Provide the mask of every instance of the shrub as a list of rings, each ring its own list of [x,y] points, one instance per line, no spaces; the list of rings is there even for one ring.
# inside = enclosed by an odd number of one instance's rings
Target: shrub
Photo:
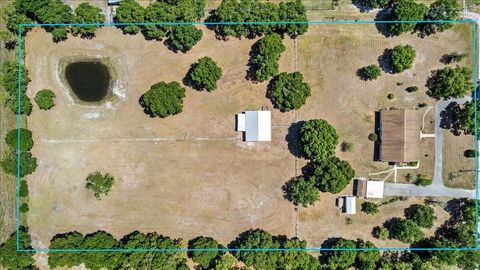
[[[221,78],[222,74],[222,69],[217,65],[215,61],[208,57],[203,57],[198,60],[198,62],[193,65],[189,72],[187,76],[189,81],[191,81],[192,85],[195,89],[200,90],[204,89],[208,91],[214,91],[217,87],[216,82]]]
[[[372,233],[373,236],[378,239],[385,240],[389,238],[389,231],[385,228],[383,227],[377,226],[373,228]]]
[[[20,197],[27,197],[29,195],[28,184],[26,180],[21,180],[20,185],[20,189],[19,193]]]
[[[306,208],[309,205],[313,205],[319,198],[319,192],[316,186],[315,178],[312,177],[308,178],[300,177],[291,180],[285,184],[284,189],[285,194],[288,199],[296,205],[301,205]]]
[[[434,222],[437,218],[435,214],[434,210],[431,206],[415,204],[408,207],[410,208],[405,209],[405,217],[410,220],[414,222],[419,226],[425,228],[430,228],[432,227]]]
[[[252,78],[259,81],[265,81],[274,76],[278,73],[278,61],[285,50],[285,46],[283,45],[282,40],[279,34],[275,33],[271,33],[258,40],[252,47],[249,73]]]
[[[18,95],[11,95],[7,98],[6,103],[10,110],[15,114],[26,115],[30,115],[33,106],[29,98],[26,94],[22,93],[20,95],[20,106],[18,103]]]
[[[389,100],[393,100],[395,97],[396,96],[392,93],[389,93],[387,96],[387,97]]]
[[[473,149],[468,149],[464,151],[464,156],[468,158],[474,158],[476,155],[476,151]]]
[[[27,203],[22,203],[19,210],[20,210],[20,213],[25,213],[29,211],[29,207]]]
[[[404,90],[409,93],[415,92],[419,89],[418,88],[417,86],[412,86],[408,87]]]
[[[353,143],[344,141],[345,142],[342,142],[341,146],[341,150],[344,152],[349,152],[353,151],[354,147]]]
[[[432,179],[430,178],[428,178],[424,175],[418,174],[417,176],[416,183],[414,184],[422,186],[427,186],[432,184]]]
[[[283,112],[287,112],[294,109],[298,109],[302,107],[311,93],[311,88],[307,83],[303,81],[303,75],[299,72],[287,73],[283,72],[274,77],[271,81],[268,87],[268,95],[272,102],[274,106]]]
[[[377,141],[378,139],[378,135],[375,133],[370,133],[368,137],[369,140],[372,141]]]
[[[159,82],[159,83],[152,85],[150,89],[141,97],[140,102],[146,113],[153,117],[160,117],[162,118],[182,112],[183,104],[183,99],[185,96],[185,89],[177,82],[173,82],[167,83],[163,82]]]
[[[48,110],[54,106],[55,105],[54,102],[55,95],[52,90],[46,89],[42,89],[44,90],[41,90],[36,94],[34,99],[40,109],[44,110]]]
[[[392,50],[390,55],[391,59],[392,69],[393,67],[394,72],[399,73],[411,68],[413,64],[416,55],[415,51],[412,46],[408,45],[396,45]]]
[[[375,203],[366,201],[364,202],[363,202],[361,206],[361,210],[367,214],[369,214],[373,215],[379,212],[378,205]]]
[[[335,155],[335,149],[338,142],[338,136],[334,127],[332,126],[326,121],[322,119],[312,119],[314,120],[309,120],[303,123],[300,128],[300,137],[299,141],[300,147],[302,151],[306,157],[315,161],[325,161],[329,159]]]
[[[362,80],[374,80],[378,78],[381,74],[381,68],[376,65],[370,65],[360,69],[358,72],[359,75]]]
[[[6,136],[5,139],[6,144],[12,149],[12,150],[17,151],[18,147],[18,142],[20,138],[20,152],[24,152],[29,151],[33,146],[34,143],[32,137],[32,132],[29,130],[24,128],[20,128],[20,137],[19,139],[18,136],[18,129],[14,129],[9,131]]]
[[[102,195],[108,195],[114,183],[115,182],[114,177],[107,173],[107,174],[103,175],[98,171],[95,172],[90,174],[86,179],[86,188],[94,193],[95,198],[99,200],[100,200]]]
[[[328,160],[325,160],[318,164],[314,164],[313,174],[318,187],[322,192],[329,192],[334,194],[338,193],[344,189],[350,182],[354,176],[355,172],[348,162],[340,159],[336,157],[332,157]]]

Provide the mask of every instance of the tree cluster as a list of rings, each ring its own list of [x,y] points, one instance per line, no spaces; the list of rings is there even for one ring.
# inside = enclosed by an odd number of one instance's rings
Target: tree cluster
[[[281,34],[287,34],[293,38],[306,32],[308,28],[306,10],[304,6],[300,0],[296,0],[287,2],[282,2],[277,5],[272,3],[250,0],[223,0],[219,7],[213,11],[207,21],[212,22],[225,22],[229,23],[236,22],[232,24],[215,24],[212,27],[218,36],[225,38],[229,36],[238,37],[246,37],[251,38],[268,34],[274,32]],[[272,23],[274,22],[292,22],[290,23]]]
[[[375,269],[376,263],[380,260],[381,256],[380,252],[372,242],[359,239],[356,241],[340,238],[336,238],[331,241],[326,243],[326,248],[335,249],[332,251],[322,253],[322,257],[326,262],[327,269],[348,269],[351,267],[355,267],[355,269]],[[369,249],[367,250],[359,251],[353,249]],[[336,249],[343,249],[341,250],[334,250]]]
[[[204,16],[205,0],[174,0],[154,1],[144,9],[136,0],[123,0],[120,4],[116,11],[115,20],[120,23],[148,23],[142,26],[138,25],[127,25],[121,26],[124,33],[133,34],[138,34],[141,30],[146,39],[152,39],[161,40],[166,37],[165,44],[174,51],[178,51],[185,52],[191,49],[203,37],[203,32],[191,24],[174,24],[171,22],[192,22],[200,20]],[[150,23],[160,23],[164,21],[164,24],[147,24]]]
[[[140,99],[140,104],[144,109],[145,113],[149,114],[152,117],[159,117],[164,118],[168,116],[177,114],[181,112],[183,108],[183,99],[185,96],[185,89],[177,82],[172,82],[168,83],[164,82],[160,82],[151,86],[151,87],[148,91],[144,93]]]
[[[34,252],[17,252],[17,248],[21,250],[29,250],[33,249],[31,246],[31,238],[28,231],[28,228],[21,226],[18,231],[19,233],[19,237],[18,248],[17,245],[17,236],[14,232],[4,243],[0,245],[0,266],[6,269],[35,269],[35,262],[33,258]]]
[[[283,72],[274,77],[270,82],[268,86],[267,96],[269,97],[273,104],[276,109],[277,107],[280,111],[285,112],[301,108],[305,104],[307,99],[311,94],[311,88],[307,83],[303,81],[303,77],[302,73],[298,72],[289,73]]]
[[[20,128],[20,130],[16,129],[10,131],[5,138],[5,143],[10,147],[6,151],[4,158],[0,161],[0,165],[5,172],[12,175],[17,176],[18,165],[19,167],[19,176],[22,177],[28,175],[32,173],[36,170],[37,166],[37,159],[31,155],[30,150],[33,146],[32,133],[29,129]],[[18,132],[20,132],[20,137],[18,137]]]
[[[249,71],[251,79],[256,80],[261,82],[267,80],[278,73],[278,61],[285,50],[285,46],[283,45],[282,40],[279,34],[275,33],[271,33],[266,35],[253,44],[252,49],[250,53],[251,57],[250,62],[250,69]]]
[[[429,80],[428,85],[429,89],[426,93],[431,97],[438,99],[459,98],[469,94],[474,91],[473,77],[473,71],[469,68],[456,66],[455,68],[447,67],[442,69],[434,71],[432,75]]]
[[[10,110],[16,114],[21,114],[30,115],[32,108],[32,104],[29,98],[26,94],[27,86],[30,81],[27,71],[23,65],[20,66],[21,71],[20,78],[20,83],[18,80],[18,71],[19,65],[14,61],[6,61],[3,63],[2,70],[1,83],[8,95],[6,100],[6,104],[10,109]],[[20,97],[20,104],[19,106],[18,99]]]

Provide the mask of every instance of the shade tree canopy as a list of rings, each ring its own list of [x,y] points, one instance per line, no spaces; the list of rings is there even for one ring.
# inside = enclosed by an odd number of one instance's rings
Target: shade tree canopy
[[[390,237],[398,240],[404,243],[412,243],[423,239],[424,235],[420,228],[416,223],[409,219],[394,218],[387,220],[384,225],[389,231]]]
[[[250,53],[251,57],[249,65],[250,65],[249,76],[252,79],[260,81],[264,81],[267,80],[278,73],[278,62],[282,54],[285,50],[285,46],[283,45],[282,40],[279,34],[275,33],[271,33],[266,35],[253,44],[252,49]]]
[[[314,161],[326,161],[335,155],[335,149],[338,143],[338,135],[334,127],[329,124],[326,120],[320,119],[315,119],[306,121],[301,125],[300,129],[299,144],[300,148],[306,157]]]
[[[30,150],[33,146],[32,132],[29,130],[25,128],[20,128],[20,138],[18,138],[18,134],[19,130],[17,129],[10,130],[5,137],[5,141],[6,143],[12,150],[17,151],[18,147],[18,143],[20,142],[20,151],[23,152],[30,151]]]
[[[313,174],[318,188],[323,192],[329,192],[334,194],[338,193],[344,189],[350,182],[354,176],[355,172],[348,162],[349,161],[341,160],[336,157],[331,157],[329,160],[323,161],[314,165]]]
[[[144,109],[144,111],[152,117],[160,117],[162,118],[179,113],[183,110],[183,99],[185,96],[185,89],[177,82],[172,82],[168,83],[164,82],[160,82],[151,86],[151,87],[140,99],[140,104]]]
[[[355,241],[339,238],[334,240],[334,242],[331,246],[332,249],[343,249],[336,251],[330,251],[325,253],[326,257],[326,263],[329,269],[347,269],[354,265],[357,256],[356,245]],[[346,249],[354,249],[352,250],[344,250]]]
[[[116,22],[123,23],[141,23],[145,21],[145,10],[137,1],[133,0],[122,0],[119,5],[115,12],[115,16],[114,18]],[[142,28],[138,25],[126,25],[121,27],[124,33],[131,34],[137,34]]]
[[[428,34],[426,35],[444,31],[452,27],[453,23],[446,21],[452,21],[458,19],[461,11],[461,7],[458,1],[452,0],[437,0],[430,5],[427,15],[425,16],[425,20],[434,21],[444,21],[446,22],[425,23],[420,25],[421,33]]]
[[[170,33],[168,37],[167,43],[170,48],[175,52],[180,51],[185,53],[186,52],[193,48],[194,45],[198,43],[201,39],[203,35],[203,31],[199,29],[192,25],[176,25]]]
[[[33,256],[36,252],[18,252],[17,248],[21,250],[32,250],[31,243],[31,238],[28,231],[28,228],[20,226],[18,230],[18,247],[17,244],[17,233],[13,233],[4,243],[0,245],[0,267],[7,269],[34,269],[35,263]]]
[[[91,191],[94,195],[96,199],[100,200],[102,196],[106,196],[110,192],[115,181],[114,177],[107,173],[105,174],[100,173],[102,172],[97,171],[96,172],[89,174],[87,178],[86,179],[86,188]]]
[[[423,20],[428,11],[428,7],[422,3],[418,3],[414,0],[394,0],[392,9],[388,19],[392,21],[419,21]],[[391,35],[399,35],[406,32],[413,31],[417,25],[414,23],[389,23],[388,26]]]
[[[427,92],[428,96],[438,99],[458,98],[463,97],[473,92],[474,88],[473,79],[473,71],[469,68],[456,66],[455,68],[448,67],[438,70],[434,71],[431,76],[428,83],[429,89]]]
[[[209,249],[214,249],[211,251],[196,251],[194,250],[189,252],[188,255],[193,261],[199,265],[204,269],[209,269],[213,262],[220,254],[216,249],[220,248],[219,244],[214,238],[201,236],[195,238],[190,241],[188,245],[189,249],[198,249],[202,250]]]
[[[419,226],[425,228],[430,228],[432,227],[435,220],[437,219],[434,210],[431,206],[425,205],[414,204],[405,210],[405,215],[407,219],[411,220],[417,224]]]
[[[274,77],[271,81],[268,87],[268,91],[267,95],[271,100],[275,108],[277,108],[283,112],[287,112],[292,110],[301,108],[305,104],[307,99],[311,94],[311,88],[307,83],[303,81],[303,76],[300,72],[296,72],[290,73],[282,72]]]
[[[480,103],[477,99],[477,102],[472,101],[468,101],[461,106],[459,111],[457,115],[458,123],[459,128],[466,134],[471,135],[475,135],[475,102],[476,104],[477,118],[476,120],[477,124],[480,123]]]
[[[293,179],[286,183],[283,188],[287,199],[294,203],[296,205],[301,205],[306,208],[309,205],[313,205],[319,198],[319,192],[317,187],[316,182],[314,177],[299,177]]]
[[[187,74],[186,80],[192,87],[198,90],[202,90],[213,91],[217,88],[217,81],[221,78],[222,74],[222,70],[217,64],[214,60],[209,57],[202,57],[194,64],[192,66]]]
[[[19,176],[22,177],[28,175],[32,173],[36,170],[37,166],[37,159],[32,156],[30,152],[21,152],[17,154],[13,151],[9,151],[5,156],[0,162],[0,165],[5,172],[12,175],[17,176],[17,169],[18,164],[17,160],[19,154],[19,165],[20,169],[19,172]]]
[[[75,22],[84,24],[103,23],[105,20],[105,16],[100,8],[89,3],[84,2],[79,5],[75,10]],[[71,28],[73,35],[79,35],[83,37],[89,38],[94,36],[96,31],[100,27],[96,25],[89,25],[83,26],[73,25]]]
[[[415,59],[416,54],[414,49],[412,46],[408,45],[397,45],[391,50],[390,57],[392,67],[394,72],[396,73],[400,73],[406,70],[411,68]]]

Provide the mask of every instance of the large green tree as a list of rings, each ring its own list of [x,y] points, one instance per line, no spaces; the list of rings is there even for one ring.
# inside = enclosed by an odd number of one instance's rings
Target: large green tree
[[[372,242],[368,241],[364,242],[361,238],[357,242],[357,248],[359,249],[363,249],[363,251],[359,251],[357,252],[356,261],[355,266],[356,264],[356,269],[361,270],[372,270],[376,269],[376,263],[380,260],[381,256],[380,252]]]
[[[111,269],[115,269],[121,262],[122,257],[122,253],[116,252],[83,252],[81,258],[86,268],[93,270],[99,270],[104,268]],[[82,249],[88,250],[97,249],[108,249],[106,250],[116,249],[120,248],[120,244],[118,240],[114,238],[111,234],[104,231],[97,231],[97,232],[86,235],[85,236],[82,243]]]
[[[335,149],[338,143],[338,136],[334,127],[332,126],[326,121],[322,119],[315,119],[306,121],[301,125],[300,129],[299,144],[302,151],[306,157],[313,160],[318,162],[325,161],[331,158],[335,155]]]
[[[394,72],[399,73],[411,68],[415,59],[416,54],[414,49],[412,46],[408,45],[396,45],[392,50],[390,55],[391,59],[391,64]]]
[[[404,243],[412,243],[423,239],[424,235],[419,226],[414,222],[408,219],[393,218],[388,221],[386,226],[389,231],[389,235],[393,238],[398,240]]]
[[[273,236],[269,233],[260,229],[253,230],[250,230],[243,233],[230,245],[237,250],[233,251],[233,255],[238,259],[245,263],[248,266],[256,269],[275,270],[277,265],[279,255],[278,251],[244,251],[240,249],[277,249],[281,247],[280,243],[274,240]]]
[[[306,102],[307,98],[311,96],[311,88],[307,83],[303,81],[303,75],[299,72],[288,73],[282,72],[276,76],[272,79],[269,85],[269,91],[268,95],[275,107],[279,109],[283,112],[288,112],[288,111],[301,108]]]
[[[252,78],[259,81],[263,81],[267,80],[278,73],[278,61],[281,55],[285,50],[285,46],[283,45],[281,37],[276,33],[272,33],[263,37],[253,44],[251,54],[250,64],[250,68],[249,72]]]
[[[473,77],[473,71],[469,68],[456,66],[455,68],[448,67],[435,71],[430,79],[429,88],[427,92],[429,96],[437,99],[448,98],[459,98],[469,94],[474,90]]]
[[[0,245],[0,266],[6,269],[19,270],[34,269],[35,263],[33,256],[36,252],[18,252],[16,248],[23,250],[32,250],[31,243],[31,239],[27,227],[20,227],[18,231],[19,235],[19,241],[17,247],[17,234],[13,233],[4,243]]]
[[[306,9],[301,0],[292,0],[294,1],[281,2],[278,9],[279,19],[280,22],[297,22],[295,23],[285,24],[281,24],[278,26],[280,30],[285,32],[292,38],[294,38],[305,33],[308,29]]]
[[[49,0],[47,4],[35,11],[35,16],[37,20],[41,23],[48,24],[59,24],[63,23],[66,24],[75,22],[75,17],[72,10],[70,6],[64,3],[60,0]],[[61,41],[67,39],[68,31],[68,26],[47,26],[46,28],[52,35],[53,40],[56,42]]]
[[[120,23],[143,23],[145,20],[145,10],[137,1],[133,0],[121,0],[119,6],[116,10],[115,15],[115,20]],[[124,33],[133,34],[137,34],[141,29],[141,27],[137,25],[133,25],[129,25],[121,26]]]
[[[83,235],[78,232],[71,232],[63,234],[58,234],[53,237],[50,242],[49,250],[69,250],[82,249],[83,239]],[[49,266],[53,269],[59,267],[72,267],[80,265],[83,261],[81,252],[48,252],[48,262]]]
[[[421,28],[425,34],[432,34],[438,32],[442,32],[452,27],[453,23],[447,21],[452,21],[458,19],[461,11],[461,7],[459,2],[455,0],[437,0],[431,4],[428,13],[425,18],[426,20],[437,21],[444,21],[446,22],[439,22],[423,24]]]
[[[192,25],[176,25],[170,33],[168,38],[167,43],[172,50],[177,51],[186,52],[193,48],[194,45],[198,43],[201,39],[203,35],[203,31],[199,29]]]
[[[474,135],[475,133],[475,102],[473,101],[469,101],[464,104],[461,107],[457,115],[458,123],[459,128],[466,134],[470,135]],[[477,117],[476,121],[478,125],[477,130],[477,132],[479,127],[480,129],[480,101],[477,100],[476,110],[477,112]]]
[[[344,189],[350,182],[354,176],[355,172],[348,162],[349,161],[341,160],[336,157],[331,157],[329,160],[323,161],[314,165],[313,175],[317,183],[318,188],[323,192],[329,192],[334,194],[338,193]]]
[[[422,3],[418,3],[414,0],[393,0],[393,7],[390,14],[389,20],[394,21],[419,21],[423,20],[428,11],[428,7]],[[397,35],[414,30],[416,25],[415,23],[389,23],[388,25],[390,33],[393,35]]]
[[[434,210],[431,206],[425,205],[414,204],[405,210],[405,214],[406,218],[411,220],[417,224],[419,226],[425,228],[430,228],[432,227],[435,220],[437,219]]]
[[[214,238],[201,236],[193,239],[189,243],[189,249],[194,249],[194,250],[189,252],[189,256],[194,262],[198,264],[204,269],[209,269],[216,257],[220,255],[217,249],[221,246],[219,244]],[[197,249],[203,249],[203,251],[194,251]],[[211,250],[213,251],[206,251],[206,249]]]
[[[86,188],[91,191],[94,195],[96,199],[100,200],[102,196],[106,196],[111,190],[114,183],[115,182],[114,177],[107,173],[105,174],[100,173],[102,172],[97,171],[96,172],[89,174],[87,178],[86,179]]]
[[[331,247],[333,249],[343,249],[336,251],[337,250],[326,252],[326,263],[329,269],[335,270],[336,269],[347,269],[354,265],[357,256],[356,245],[355,241],[340,238],[335,240]],[[346,249],[353,249],[351,250],[344,250]]]
[[[209,57],[204,57],[197,60],[199,61],[192,66],[187,75],[187,79],[195,89],[200,90],[214,91],[217,87],[217,81],[221,78],[222,74],[222,70],[217,64],[214,60]]]
[[[2,68],[2,72],[1,81],[2,85],[8,93],[12,96],[18,95],[19,86],[18,75],[18,70],[19,64],[15,61],[4,61]],[[25,94],[27,86],[30,81],[30,79],[24,66],[21,64],[20,88],[20,92]]]
[[[150,114],[153,117],[162,117],[162,118],[182,112],[183,104],[183,99],[185,96],[185,89],[177,82],[172,82],[168,83],[164,82],[159,82],[159,83],[152,85],[150,89],[141,97],[140,103],[144,109],[146,113]]]
[[[319,198],[319,192],[316,183],[315,178],[311,177],[307,178],[303,177],[299,177],[291,180],[285,184],[284,189],[287,198],[296,205],[301,205],[306,208],[309,205],[313,205]]]
[[[18,142],[20,142],[20,151],[23,152],[29,151],[32,147],[33,145],[32,132],[29,130],[25,128],[20,128],[20,136],[18,139],[18,134],[19,130],[17,129],[10,130],[5,137],[5,141],[8,146],[12,148],[12,150],[17,151],[18,147]]]
[[[172,22],[176,21],[175,11],[175,7],[168,3],[163,1],[155,1],[148,6],[145,10],[145,22]],[[155,39],[159,40],[167,36],[167,35],[172,29],[173,25],[163,24],[148,24],[144,26],[144,34],[147,39]]]
[[[15,152],[12,151],[7,153],[7,155],[0,161],[0,165],[5,172],[12,175],[17,176],[17,168],[18,164],[17,160],[19,154],[19,164],[20,168],[19,175],[21,177],[28,175],[32,173],[36,170],[37,166],[37,159],[32,156],[30,152],[22,152],[17,155]]]
[[[85,2],[80,4],[75,10],[75,22],[78,23],[86,24],[103,23],[105,20],[105,16],[100,8],[91,4]],[[83,26],[73,25],[72,28],[72,33],[75,35],[80,35],[81,37],[85,37],[89,38],[94,36],[96,31],[100,27],[97,25],[87,25]]]

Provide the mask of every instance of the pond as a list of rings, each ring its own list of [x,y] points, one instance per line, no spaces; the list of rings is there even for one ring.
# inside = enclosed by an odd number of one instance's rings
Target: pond
[[[65,69],[65,77],[70,87],[75,94],[81,101],[90,102],[95,102],[100,101],[107,96],[111,79],[108,67],[102,63],[97,61],[81,61],[68,64]]]

